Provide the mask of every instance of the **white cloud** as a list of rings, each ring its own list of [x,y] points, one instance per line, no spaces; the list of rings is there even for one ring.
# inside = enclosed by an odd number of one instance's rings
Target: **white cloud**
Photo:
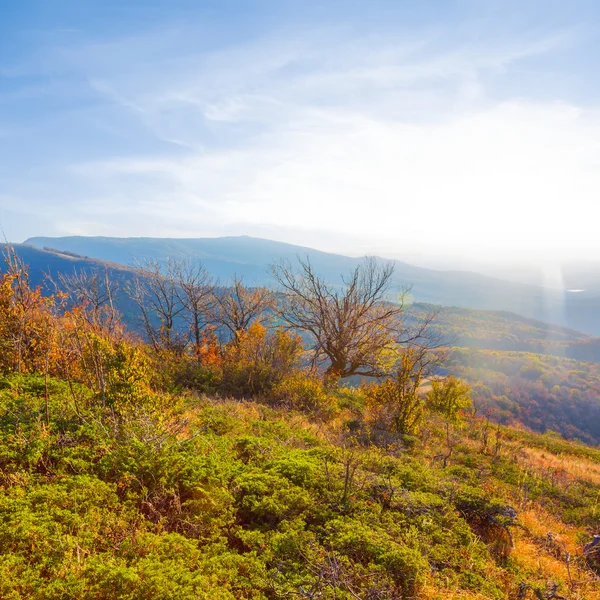
[[[101,160],[83,160],[66,168],[53,193],[57,195],[68,189],[67,212],[60,218],[62,230],[91,234],[184,236],[274,232],[272,236],[302,244],[308,231],[316,232],[311,243],[323,248],[351,252],[356,248],[396,254],[408,250],[456,253],[541,254],[552,248],[565,254],[593,250],[600,254],[595,229],[600,178],[600,123],[596,111],[566,102],[495,98],[487,85],[522,61],[551,52],[570,42],[568,33],[508,42],[442,44],[434,32],[417,32],[403,40],[348,37],[348,32],[324,30],[290,39],[278,38],[216,52],[171,52],[177,36],[164,34],[165,51],[146,52],[156,38],[130,40],[67,54],[66,62],[84,73],[95,90],[160,139],[177,144],[178,150],[121,155],[115,152]]]

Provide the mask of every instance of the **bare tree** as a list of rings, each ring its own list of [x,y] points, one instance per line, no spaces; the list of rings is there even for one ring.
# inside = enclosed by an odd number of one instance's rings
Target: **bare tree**
[[[181,332],[177,327],[178,320],[185,309],[184,305],[181,300],[174,273],[174,261],[170,258],[163,264],[155,260],[147,260],[138,264],[134,280],[128,285],[127,290],[129,296],[138,307],[148,340],[155,350],[165,349],[181,352],[186,348],[182,338]]]
[[[313,366],[327,364],[325,372],[327,378],[335,379],[356,375],[380,377],[389,371],[388,358],[395,355],[397,349],[402,345],[423,345],[423,349],[432,347],[428,330],[433,316],[409,326],[404,322],[404,298],[409,289],[401,289],[398,302],[391,302],[389,296],[394,268],[392,263],[378,264],[374,258],[367,258],[353,270],[348,278],[342,278],[343,286],[332,286],[316,273],[308,258],[304,259],[298,258],[299,268],[295,270],[289,262],[283,261],[271,267],[271,273],[282,288],[283,301],[280,305],[279,314],[288,327],[309,334],[313,340]]]
[[[200,351],[202,344],[202,332],[210,318],[215,296],[214,291],[215,283],[213,279],[200,262],[186,259],[172,262],[172,272],[176,285],[176,293],[179,300],[184,309],[183,316],[189,327],[196,356],[200,357]]]
[[[96,269],[91,271],[81,270],[75,270],[70,274],[58,273],[59,287],[66,292],[73,303],[83,307],[90,324],[112,333],[120,320],[119,313],[115,306],[115,301],[119,288],[118,282],[109,276],[108,268],[102,271]]]
[[[243,279],[234,275],[231,287],[229,288],[215,291],[214,302],[211,312],[211,319],[214,324],[229,334],[234,344],[238,344],[241,334],[256,320],[267,317],[270,312],[274,310],[276,302],[273,293],[265,287],[248,287],[243,284]]]

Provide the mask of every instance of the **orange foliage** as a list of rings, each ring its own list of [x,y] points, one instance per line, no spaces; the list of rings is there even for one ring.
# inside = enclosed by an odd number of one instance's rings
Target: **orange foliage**
[[[22,271],[5,273],[0,276],[0,368],[4,371],[11,370],[24,373],[33,371],[46,372],[55,365],[60,351],[57,343],[55,306],[63,300],[61,295],[43,296],[40,286],[32,289],[29,285],[27,270]]]
[[[218,366],[222,364],[223,358],[221,348],[215,333],[215,328],[209,325],[200,335],[200,342],[198,346],[193,349],[199,362],[209,366]]]

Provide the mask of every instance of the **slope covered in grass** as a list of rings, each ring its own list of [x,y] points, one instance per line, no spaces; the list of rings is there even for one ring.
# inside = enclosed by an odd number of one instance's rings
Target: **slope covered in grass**
[[[0,598],[198,598],[215,599],[338,598],[537,598],[555,586],[556,593],[571,598],[600,598],[592,563],[581,554],[591,528],[597,527],[600,490],[600,451],[551,436],[538,436],[496,426],[471,416],[449,426],[430,413],[419,435],[375,447],[364,433],[362,394],[344,389],[334,393],[337,405],[335,416],[326,421],[256,403],[194,396],[153,396],[114,413],[91,402],[93,394],[84,387],[50,379],[47,396],[43,377],[10,375],[0,381]]]

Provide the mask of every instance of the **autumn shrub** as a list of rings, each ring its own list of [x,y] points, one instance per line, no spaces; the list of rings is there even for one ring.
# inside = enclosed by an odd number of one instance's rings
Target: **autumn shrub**
[[[200,394],[216,394],[221,387],[223,371],[221,362],[199,361],[196,356],[188,355],[182,355],[176,356],[171,353],[161,352],[152,354],[153,374],[152,383],[155,388],[164,390],[173,393],[181,393],[191,391]]]
[[[431,388],[426,397],[426,407],[430,410],[439,414],[449,421],[456,421],[461,411],[465,410],[472,406],[470,386],[459,379],[451,376],[444,379],[435,379],[431,381]]]
[[[223,349],[216,336],[212,327],[206,327],[198,336],[194,343],[193,352],[183,353],[160,349],[149,352],[153,367],[153,387],[175,393],[190,391],[202,394],[216,394],[221,387],[223,376]]]
[[[152,393],[150,386],[151,374],[149,361],[142,349],[138,346],[121,341],[116,343],[111,343],[104,339],[97,339],[102,357],[102,365],[105,375],[105,387],[102,391],[107,404],[121,411],[128,405],[134,405],[145,401]]]
[[[297,336],[293,336],[282,330],[276,330],[274,334],[269,334],[264,326],[258,321],[252,324],[246,331],[240,332],[239,336],[225,347],[222,369],[222,378],[220,389],[221,394],[237,397],[251,397],[270,394],[274,386],[286,376],[292,373],[298,365],[303,350],[301,338]]]
[[[48,371],[54,366],[60,349],[57,343],[57,320],[54,309],[61,300],[60,296],[47,296],[43,295],[41,286],[31,287],[29,280],[29,269],[15,257],[8,264],[8,271],[0,274],[0,371],[5,372],[13,371],[27,373]]]
[[[321,420],[327,420],[334,415],[338,407],[335,395],[325,389],[321,381],[304,372],[298,371],[284,377],[273,386],[270,396],[272,402],[277,406],[305,412]]]
[[[393,375],[379,384],[375,384],[366,389],[368,420],[372,425],[374,433],[384,443],[388,441],[390,436],[415,435],[419,433],[424,417],[424,403],[420,393],[420,388],[423,382],[424,376],[425,363],[421,354],[413,350],[406,350],[400,356]]]
[[[423,401],[415,390],[407,390],[402,384],[397,381],[390,379],[370,388],[367,393],[367,406],[369,413],[369,419],[375,431],[410,435],[418,433],[424,416]]]

